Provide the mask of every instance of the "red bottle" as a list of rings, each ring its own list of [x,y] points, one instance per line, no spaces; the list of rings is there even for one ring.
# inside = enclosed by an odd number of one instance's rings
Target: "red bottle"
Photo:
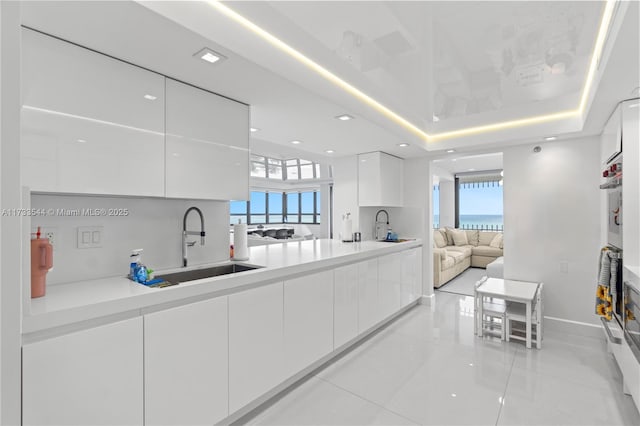
[[[45,296],[46,276],[47,272],[53,267],[53,250],[52,246],[47,238],[40,238],[40,228],[38,227],[36,238],[31,240],[31,297],[34,298]]]

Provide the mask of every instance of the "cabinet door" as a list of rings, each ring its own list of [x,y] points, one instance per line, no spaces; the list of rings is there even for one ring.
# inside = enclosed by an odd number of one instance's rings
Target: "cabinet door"
[[[283,283],[275,283],[229,296],[229,410],[231,414],[279,384],[284,380],[283,357]]]
[[[403,160],[382,152],[374,152],[358,155],[358,200],[359,206],[394,206],[401,207],[403,204]]]
[[[167,105],[166,110],[166,197],[224,200],[247,200],[249,184],[249,111],[248,106],[191,86],[166,78]]]
[[[151,425],[192,425],[213,424],[228,416],[228,332],[227,297],[221,297],[146,315],[144,319],[145,369],[145,423]]]
[[[378,274],[377,259],[374,259],[362,262],[357,264],[358,268],[358,334],[365,332],[376,324],[380,319],[378,305]]]
[[[421,248],[416,248],[402,252],[401,281],[401,307],[405,307],[416,300],[421,296],[421,268]]]
[[[23,345],[23,425],[139,425],[143,423],[143,331],[142,318],[135,318],[29,344]]]
[[[285,373],[288,378],[297,373],[333,350],[333,271],[326,271],[290,280],[284,281],[284,339],[285,361]]]
[[[358,265],[353,264],[334,269],[334,350],[357,336],[358,332]]]
[[[633,270],[639,270],[640,266],[640,99],[626,101],[621,104],[622,114],[622,130],[624,157],[624,178],[624,184],[622,188],[623,210],[623,234],[622,239],[624,256],[623,257],[623,264]]]
[[[24,28],[22,35],[22,89],[23,101],[21,130],[22,183],[35,191],[99,194],[164,196],[164,77],[137,67]]]
[[[603,167],[609,162],[616,153],[620,152],[622,148],[621,144],[622,132],[622,116],[621,107],[619,104],[609,118],[600,136],[601,144],[601,163]]]
[[[384,319],[398,311],[401,306],[402,257],[405,253],[395,253],[383,256],[378,258],[379,299],[379,320]]]

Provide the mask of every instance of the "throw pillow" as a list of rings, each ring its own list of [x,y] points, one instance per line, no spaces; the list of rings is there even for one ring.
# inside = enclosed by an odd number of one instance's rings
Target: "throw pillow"
[[[445,238],[447,243],[447,246],[451,246],[455,244],[454,243],[453,240],[448,230],[453,228],[448,228],[441,229],[443,228],[439,229],[439,230]]]
[[[442,234],[439,230],[434,230],[434,242],[437,248],[442,248],[447,246],[447,242]]]
[[[452,229],[447,229],[447,232],[450,233],[451,237],[453,240],[455,246],[459,246],[468,245],[468,241],[466,232],[464,230]]]
[[[489,245],[490,247],[499,248],[503,248],[503,234],[499,233],[501,234],[496,234],[492,240]]]

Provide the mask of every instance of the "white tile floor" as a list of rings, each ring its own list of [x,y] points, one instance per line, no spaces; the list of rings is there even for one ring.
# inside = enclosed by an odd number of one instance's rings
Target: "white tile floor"
[[[640,417],[630,397],[622,393],[620,374],[611,356],[607,354],[603,340],[546,333],[543,350],[528,350],[519,342],[506,343],[494,338],[478,338],[473,335],[473,297],[437,292],[435,310],[421,304],[368,340],[300,385],[247,422],[256,425],[496,425],[640,425]]]

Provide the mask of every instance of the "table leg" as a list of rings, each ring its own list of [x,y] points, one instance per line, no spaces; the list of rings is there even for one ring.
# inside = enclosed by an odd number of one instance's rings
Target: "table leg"
[[[483,298],[484,296],[478,292],[477,297],[480,299],[477,301],[478,305],[479,316],[478,327],[478,336],[481,337],[483,336],[483,330],[484,326],[483,321]]]
[[[531,309],[532,311],[531,301],[527,301],[526,306],[526,347],[530,349],[531,348],[532,340],[532,320],[531,315],[532,317]]]

